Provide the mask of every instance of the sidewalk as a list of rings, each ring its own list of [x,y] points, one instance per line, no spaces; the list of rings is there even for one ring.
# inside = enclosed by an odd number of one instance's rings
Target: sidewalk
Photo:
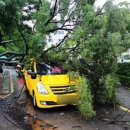
[[[0,78],[0,96],[4,96],[8,95],[11,91],[10,84],[10,76],[9,71],[4,71],[3,76],[3,78]]]
[[[4,71],[3,76],[3,78],[0,78],[0,97],[1,101],[3,99],[7,100],[5,98],[9,96],[10,96],[11,92],[12,92],[11,83],[12,82],[11,79],[10,72],[8,71]],[[0,110],[0,130],[23,130],[19,128],[18,127],[16,124],[7,114]],[[2,105],[1,103],[0,106],[1,109],[4,108],[4,104]]]

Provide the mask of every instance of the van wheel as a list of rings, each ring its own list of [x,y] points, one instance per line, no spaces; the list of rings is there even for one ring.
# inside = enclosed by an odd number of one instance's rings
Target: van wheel
[[[36,97],[34,93],[33,98],[33,106],[36,107],[37,107]]]

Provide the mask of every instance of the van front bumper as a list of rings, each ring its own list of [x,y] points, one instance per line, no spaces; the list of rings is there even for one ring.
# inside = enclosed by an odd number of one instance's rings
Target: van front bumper
[[[69,105],[73,105],[77,104],[78,100],[78,96],[77,93],[72,93],[74,94],[70,94],[58,95],[52,95],[54,96],[48,95],[37,95],[36,99],[37,101],[37,106],[40,108],[50,108],[64,106]]]

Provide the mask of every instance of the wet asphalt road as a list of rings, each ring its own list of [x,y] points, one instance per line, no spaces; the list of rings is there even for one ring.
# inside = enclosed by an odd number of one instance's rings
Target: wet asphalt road
[[[28,126],[25,122],[24,124],[24,120],[25,114],[26,114],[24,110],[24,106],[23,104],[19,104],[20,98],[19,98],[21,94],[21,89],[18,81],[18,77],[14,69],[14,68],[9,67],[5,67],[4,70],[4,72],[6,72],[10,74],[10,77],[6,78],[6,80],[4,84],[4,88],[5,87],[12,85],[13,85],[13,90],[12,94],[3,99],[0,99],[0,111],[3,115],[11,124],[15,126],[15,129],[24,129],[31,130],[29,124]],[[11,130],[11,128],[7,128],[10,130]],[[12,80],[10,78],[11,76]]]
[[[79,113],[76,107],[72,106],[58,108],[48,109],[35,109],[32,104],[32,98],[26,93],[25,88],[26,87],[22,88],[20,85],[19,80],[17,74],[13,68],[7,67],[4,70],[9,72],[12,77],[12,81],[14,89],[14,91],[11,95],[4,99],[0,99],[0,119],[2,115],[5,119],[7,123],[7,121],[11,124],[8,124],[8,129],[1,129],[1,128],[5,128],[0,123],[0,130],[128,130],[130,129],[129,125],[130,119],[130,114],[128,113],[123,116],[119,116],[125,113],[125,112],[107,105],[100,107],[102,106],[97,106],[98,112],[97,110],[97,115],[95,118],[91,119],[84,119]],[[130,92],[122,87],[117,90],[117,94],[120,98],[124,105],[128,107],[130,104]],[[116,120],[120,120],[120,122],[110,122],[110,120]],[[6,81],[6,85],[10,84]],[[22,93],[21,94],[21,89],[23,90]],[[103,119],[107,119],[107,121],[105,120]],[[123,122],[126,121],[128,122]]]

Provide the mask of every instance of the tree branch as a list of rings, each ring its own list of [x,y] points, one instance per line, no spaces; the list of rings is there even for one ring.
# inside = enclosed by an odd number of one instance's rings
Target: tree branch
[[[49,23],[54,17],[56,12],[57,6],[57,4],[58,0],[55,0],[55,2],[54,6],[53,11],[50,18],[49,18],[45,24],[46,27]]]
[[[9,43],[13,43],[19,40],[8,40],[6,41],[2,41],[0,42],[0,46],[2,46]]]
[[[58,47],[64,42],[67,37],[68,37],[69,33],[67,33],[61,41],[62,42],[60,42],[56,45],[55,46],[51,46],[51,47],[44,51],[42,55],[43,55],[49,51]]]
[[[12,55],[21,56],[24,54],[22,53],[18,53],[10,52],[7,52],[0,54],[0,56],[8,55]]]
[[[20,26],[16,18],[14,18],[15,22],[17,26],[17,28],[20,34],[23,39],[25,46],[25,55],[28,55],[29,47],[23,33],[20,28]]]
[[[103,13],[102,12],[103,9],[106,5],[106,3],[104,3],[102,7],[101,9],[100,7],[100,9],[96,14],[96,16]]]
[[[39,3],[42,7],[42,0],[39,0]]]
[[[56,28],[46,31],[46,33],[53,33],[55,31],[60,30],[69,31],[73,31],[73,29],[65,28],[59,27],[61,28]]]

